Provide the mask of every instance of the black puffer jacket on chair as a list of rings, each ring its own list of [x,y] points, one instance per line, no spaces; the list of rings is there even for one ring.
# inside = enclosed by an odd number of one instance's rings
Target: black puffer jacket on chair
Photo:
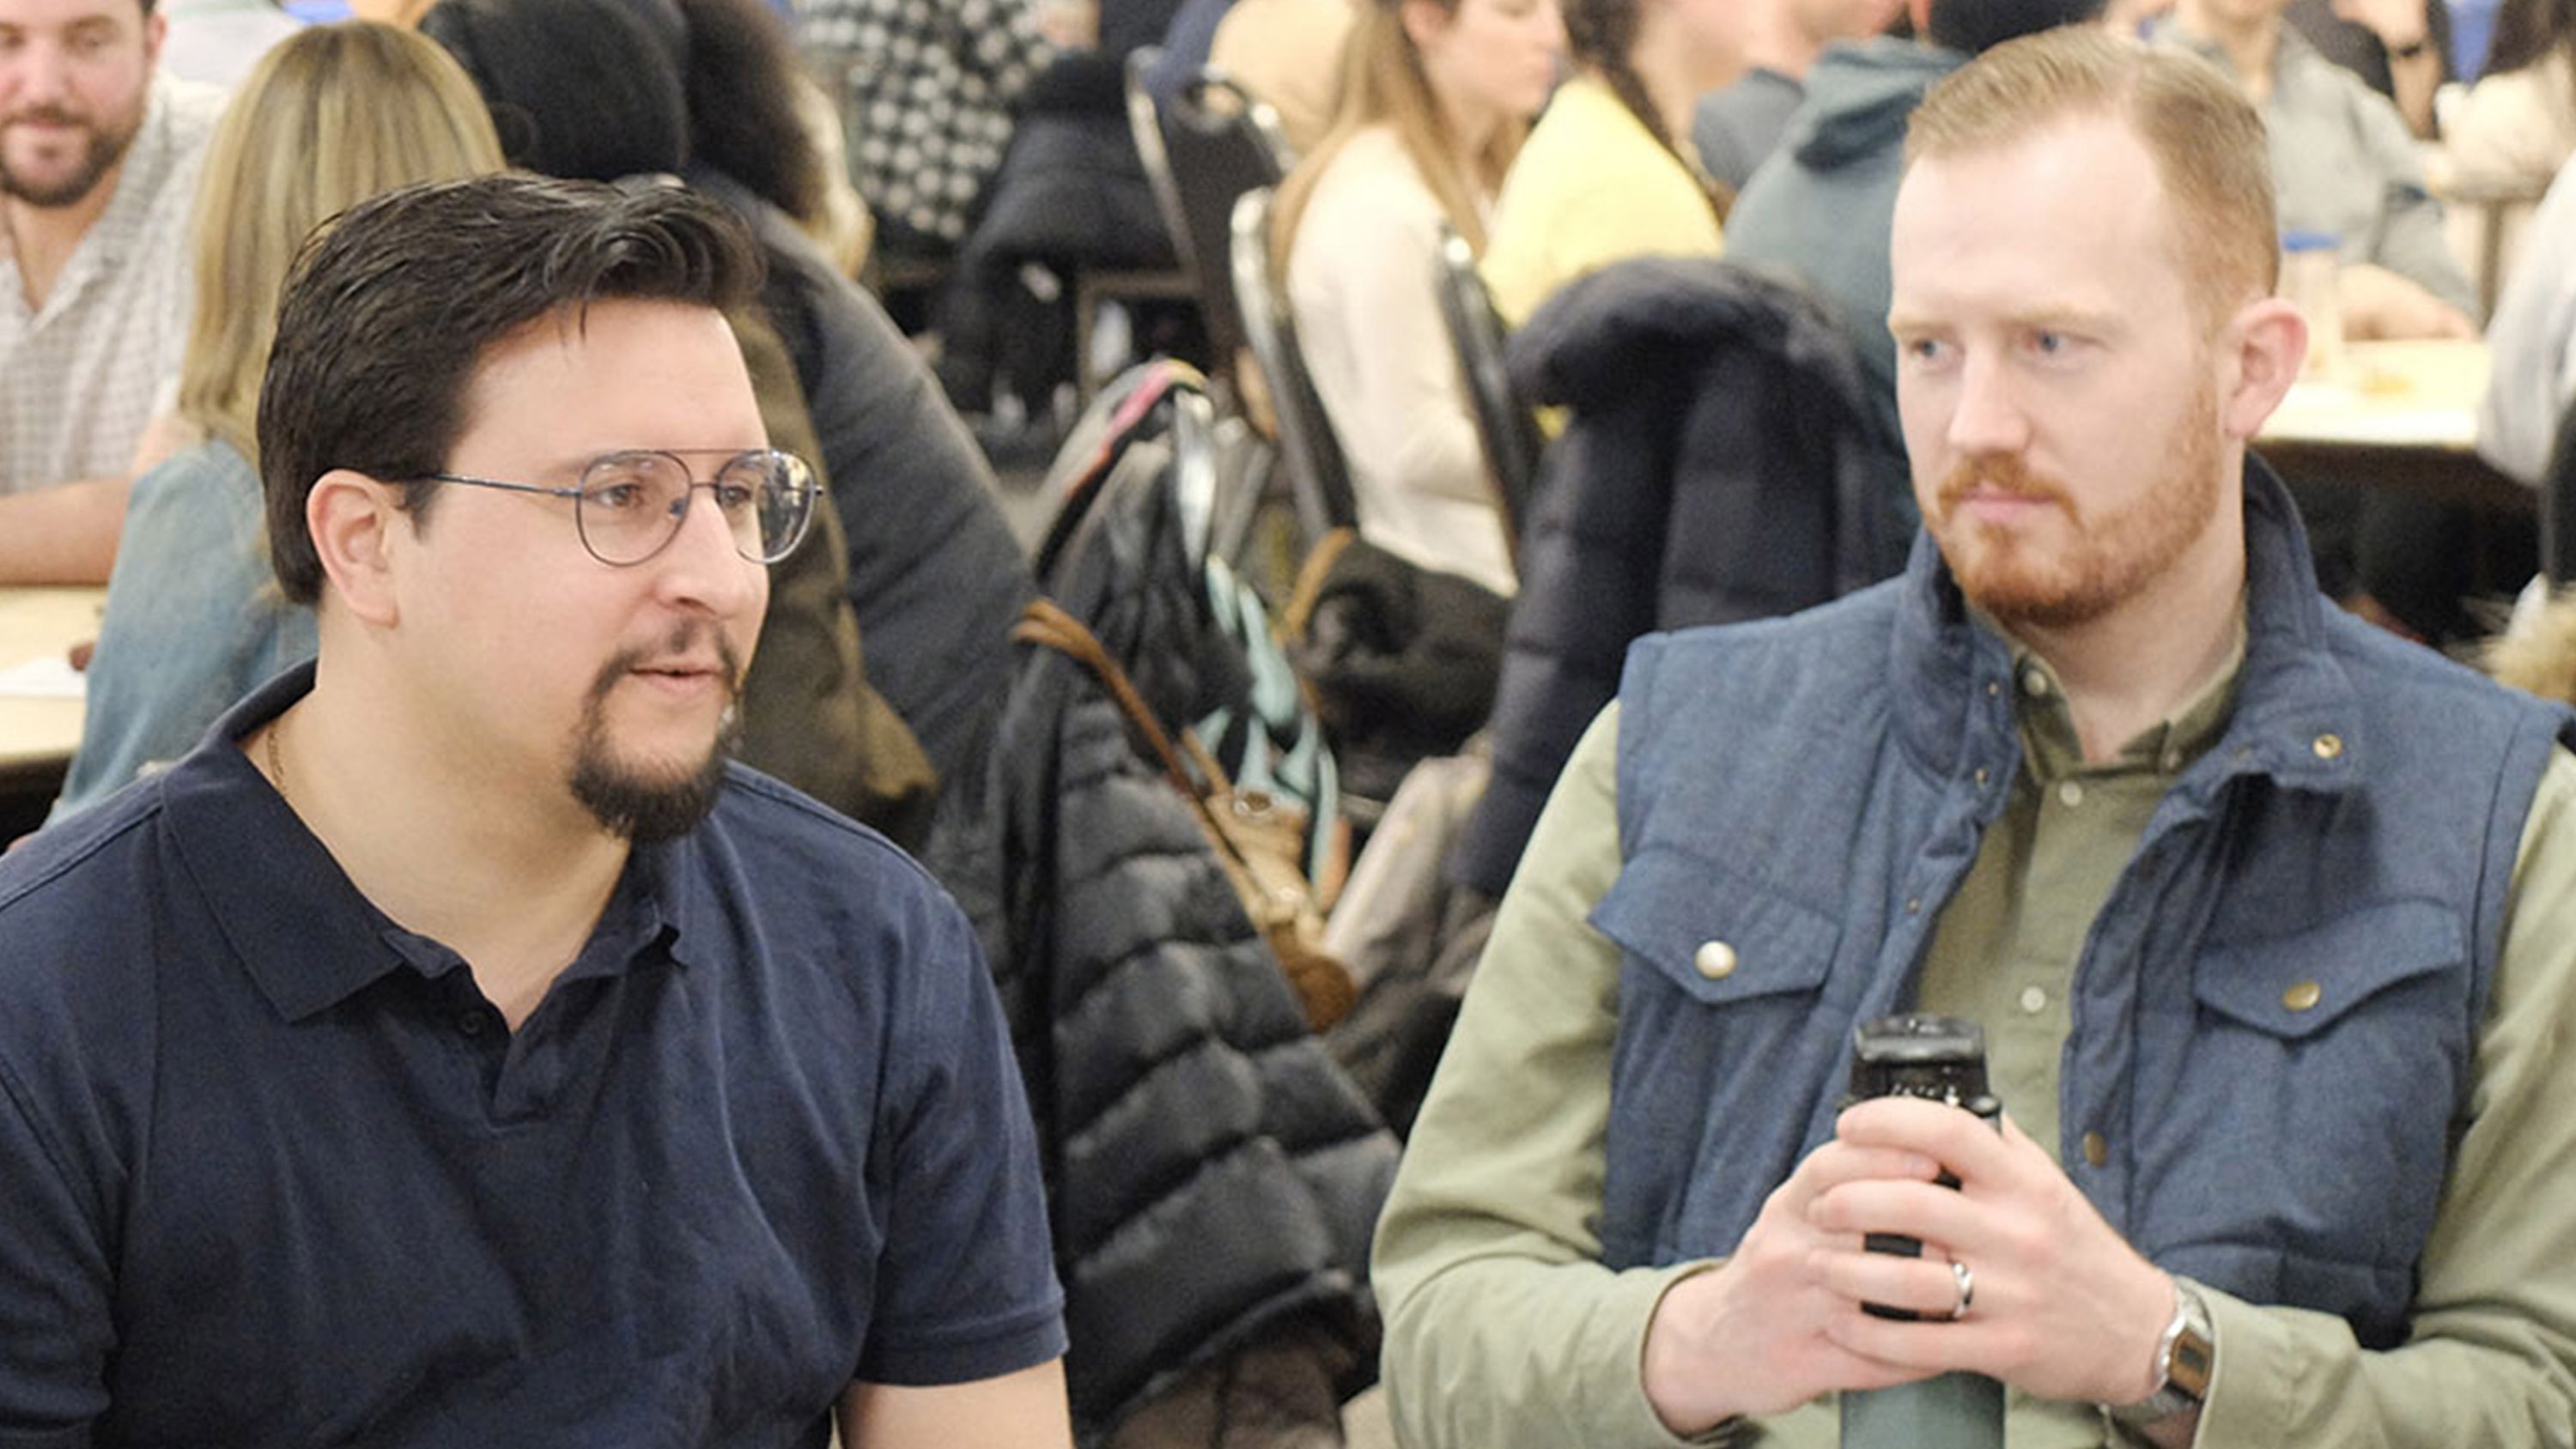
[[[1272,1331],[1334,1345],[1346,1395],[1374,1374],[1375,1313],[1365,1285],[1368,1239],[1396,1163],[1397,1145],[1306,1023],[1270,948],[1255,932],[1184,802],[1132,740],[1119,709],[1083,667],[1050,649],[1024,644],[976,809],[944,822],[934,862],[978,926],[1010,1021],[1041,1139],[1071,1340],[1067,1369],[1078,1432],[1092,1444],[1190,1369],[1235,1352]],[[1168,490],[1127,488],[1093,506],[1118,512],[1057,576],[1058,599],[1126,662],[1203,654],[1200,583],[1171,542]],[[1171,673],[1131,669],[1149,697],[1176,683]]]
[[[1719,260],[1654,257],[1618,263],[1561,287],[1510,339],[1507,358],[1516,391],[1541,403],[1570,407],[1570,424],[1543,456],[1492,722],[1492,780],[1449,862],[1454,881],[1500,896],[1549,792],[1581,732],[1615,693],[1629,642],[1651,631],[1793,613],[1887,577],[1902,568],[1914,527],[1902,442],[1884,435],[1851,344],[1829,315],[1792,281]]]

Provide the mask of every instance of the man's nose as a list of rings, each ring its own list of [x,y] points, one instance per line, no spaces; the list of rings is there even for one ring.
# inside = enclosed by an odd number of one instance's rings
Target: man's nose
[[[1971,455],[2019,452],[2028,442],[2028,421],[2019,402],[2010,369],[1993,356],[1970,355],[1963,363],[1947,439],[1954,452]]]
[[[57,106],[69,93],[69,65],[61,47],[42,40],[24,41],[0,66],[0,95],[5,95],[7,110],[14,113],[42,106]]]
[[[702,485],[692,494],[676,535],[654,561],[663,564],[663,586],[675,599],[696,605],[720,617],[735,617],[764,603],[768,567],[744,557],[744,546],[735,534],[734,523],[716,501],[712,490]]]

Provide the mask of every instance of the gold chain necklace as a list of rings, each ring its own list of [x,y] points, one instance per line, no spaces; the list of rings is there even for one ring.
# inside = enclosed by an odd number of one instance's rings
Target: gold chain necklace
[[[288,788],[286,772],[283,762],[280,743],[284,718],[282,714],[271,722],[265,733],[264,752],[270,776],[282,800],[294,811],[295,806]]]

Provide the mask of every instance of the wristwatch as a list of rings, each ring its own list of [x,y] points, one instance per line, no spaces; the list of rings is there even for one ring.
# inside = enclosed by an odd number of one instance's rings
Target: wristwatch
[[[2159,1340],[2157,1351],[2158,1388],[2145,1399],[2130,1405],[2102,1405],[2103,1414],[2114,1426],[2136,1429],[2199,1410],[2205,1399],[2214,1367],[2214,1331],[2205,1304],[2193,1286],[2176,1277],[2176,1313]]]

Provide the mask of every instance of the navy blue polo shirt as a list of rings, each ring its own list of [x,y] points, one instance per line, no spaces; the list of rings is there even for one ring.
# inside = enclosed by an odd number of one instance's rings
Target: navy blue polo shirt
[[[1066,1347],[1032,1129],[994,994],[967,923],[927,875],[882,839],[751,771],[735,770],[711,818],[683,840],[637,850],[585,948],[517,1033],[508,1032],[455,953],[376,911],[232,743],[310,687],[309,664],[243,702],[182,762],[0,859],[0,1444],[821,1445],[829,1409],[853,1380],[917,1386],[984,1378],[1051,1360]]]

